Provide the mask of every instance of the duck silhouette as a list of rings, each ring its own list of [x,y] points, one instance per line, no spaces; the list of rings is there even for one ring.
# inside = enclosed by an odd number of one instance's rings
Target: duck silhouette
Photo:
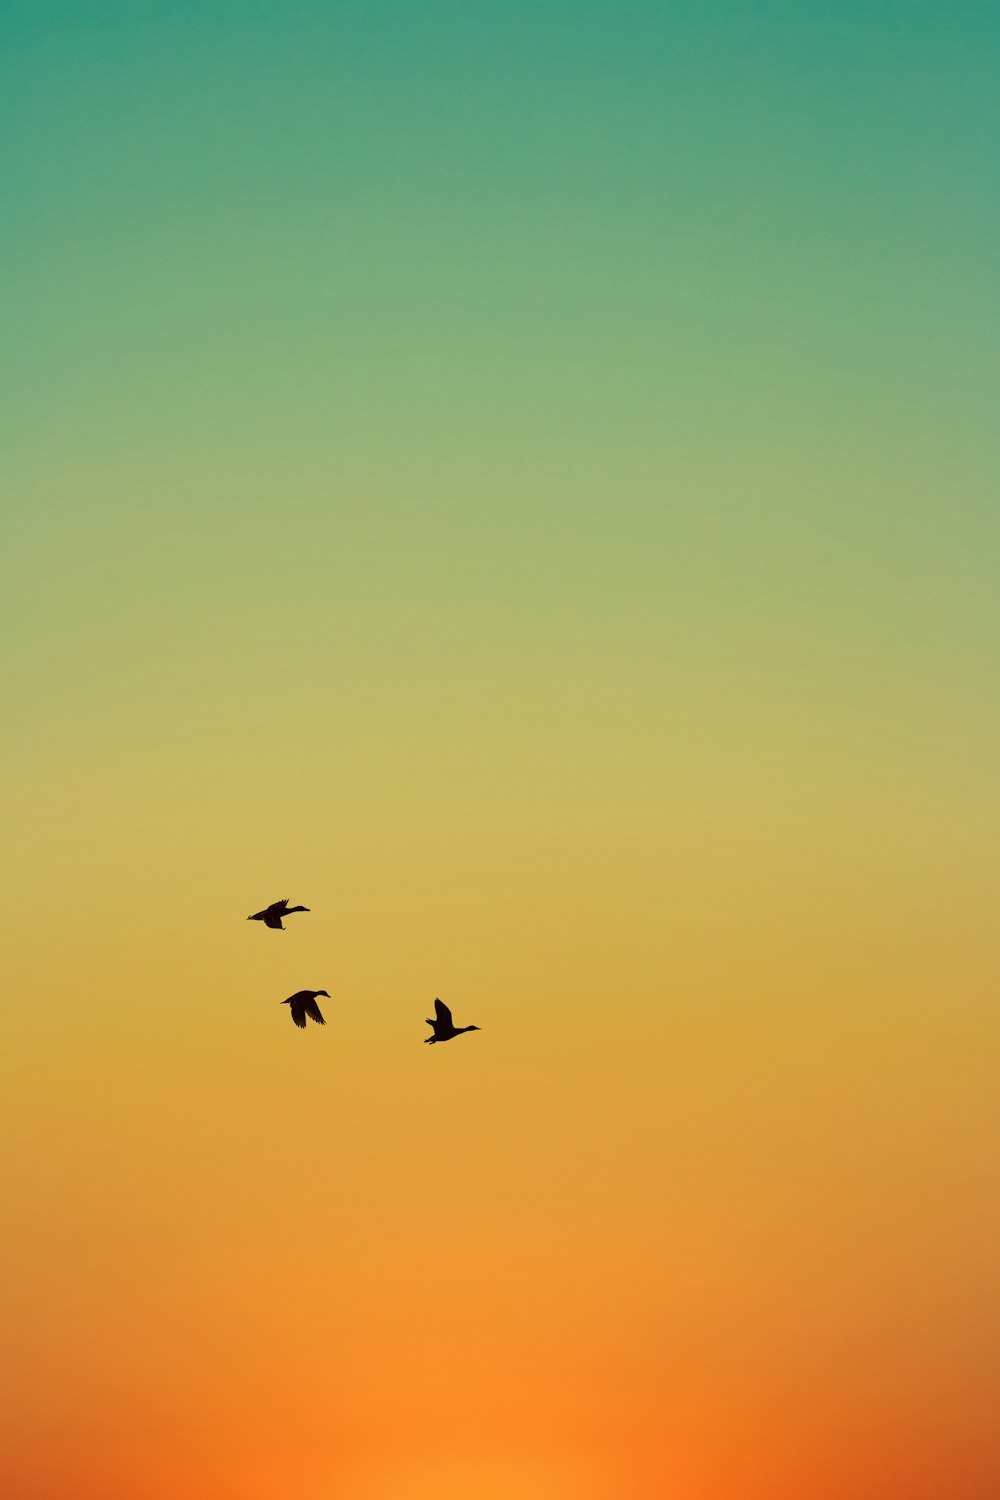
[[[311,910],[301,905],[289,907],[287,897],[281,901],[273,903],[266,908],[248,917],[247,920],[261,921],[270,929],[283,930],[282,918],[293,912],[307,912]]]
[[[425,1039],[426,1044],[447,1041],[465,1032],[482,1029],[474,1025],[455,1028],[453,1022],[451,1010],[439,999],[435,999],[435,1020],[428,1018],[425,1022],[433,1028],[433,1035]]]
[[[306,1017],[321,1025],[325,1025],[325,1020],[316,1002],[316,997],[320,995],[330,998],[329,993],[321,989],[316,991],[307,990],[299,991],[281,1003],[290,1006],[291,1016],[294,1023],[298,1028],[303,1029],[307,1026]]]

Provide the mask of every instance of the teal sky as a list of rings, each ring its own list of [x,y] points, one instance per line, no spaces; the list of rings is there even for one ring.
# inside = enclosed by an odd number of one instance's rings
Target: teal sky
[[[997,11],[993,6],[899,4],[283,4],[85,3],[4,7],[6,224],[3,277],[14,302],[7,366],[21,439],[36,475],[39,440],[48,455],[208,450],[219,461],[275,461],[364,463],[472,463],[485,483],[493,461],[638,467],[691,445],[827,442],[972,465],[994,408],[997,196],[995,180]]]

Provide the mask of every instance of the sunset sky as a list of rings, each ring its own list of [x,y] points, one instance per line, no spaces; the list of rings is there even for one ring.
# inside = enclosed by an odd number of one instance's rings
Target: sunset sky
[[[977,0],[8,0],[0,13],[3,334],[0,577],[4,661],[0,1236],[2,1464],[5,1500],[993,1500],[1000,1491],[1000,941],[1000,441],[1000,10]],[[328,989],[327,1028],[296,1031],[280,1001],[299,988]],[[423,1047],[435,995],[481,1032]],[[283,895],[312,909],[273,933],[244,918]]]

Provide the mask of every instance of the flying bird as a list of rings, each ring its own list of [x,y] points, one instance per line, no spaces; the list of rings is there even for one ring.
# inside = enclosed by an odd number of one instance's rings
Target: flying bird
[[[307,912],[311,910],[301,905],[289,907],[287,898],[281,901],[273,903],[266,908],[248,917],[248,920],[262,921],[270,929],[283,930],[282,917],[294,912]]]
[[[290,1006],[292,1020],[297,1027],[303,1030],[306,1026],[306,1017],[321,1025],[325,1025],[325,1020],[316,1002],[316,997],[320,995],[330,998],[329,993],[322,989],[315,991],[307,990],[299,991],[281,1003]]]
[[[424,1040],[428,1044],[450,1040],[464,1032],[482,1029],[477,1026],[473,1025],[456,1028],[453,1023],[452,1014],[449,1008],[439,999],[435,999],[435,1020],[427,1018],[426,1023],[433,1028],[433,1035]]]

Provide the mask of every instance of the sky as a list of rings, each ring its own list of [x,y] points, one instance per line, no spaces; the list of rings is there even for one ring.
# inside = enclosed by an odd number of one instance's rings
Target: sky
[[[986,3],[687,0],[6,0],[0,15],[2,368],[3,990],[0,1048],[3,1486],[13,1500],[974,1500],[1000,1489],[997,930],[1000,593],[997,96],[1000,14]],[[279,1001],[300,988],[328,989],[327,1027],[296,1031]],[[423,1048],[435,995],[481,1031]],[[311,908],[276,934],[244,918],[281,896]]]

